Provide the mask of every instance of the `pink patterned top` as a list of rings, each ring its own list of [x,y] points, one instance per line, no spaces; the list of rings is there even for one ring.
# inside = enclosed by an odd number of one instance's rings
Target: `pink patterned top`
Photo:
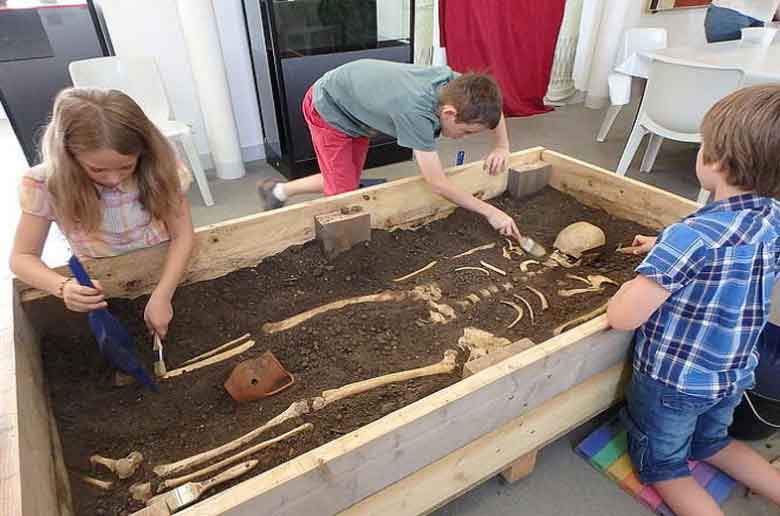
[[[153,219],[140,203],[138,187],[134,175],[115,188],[109,188],[95,185],[103,202],[103,219],[99,230],[91,233],[78,229],[67,232],[57,220],[53,207],[52,199],[46,183],[50,175],[50,167],[40,164],[26,171],[21,178],[20,187],[20,204],[23,212],[42,217],[58,223],[69,243],[74,254],[80,257],[103,257],[120,255],[131,251],[156,245],[169,239],[168,229],[163,221]],[[192,175],[186,167],[179,166],[178,171],[181,193],[187,192],[192,181]]]

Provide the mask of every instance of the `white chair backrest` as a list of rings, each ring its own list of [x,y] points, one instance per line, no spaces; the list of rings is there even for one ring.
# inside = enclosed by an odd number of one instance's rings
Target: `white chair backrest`
[[[634,54],[639,52],[663,49],[667,47],[667,31],[663,28],[632,28],[626,30],[623,37],[616,56],[616,65],[623,63]]]
[[[743,80],[743,72],[739,69],[696,66],[653,59],[650,68],[650,72],[640,115],[649,118],[652,122],[665,129],[681,134],[694,135],[699,133],[699,126],[705,114],[714,103],[740,87]]]
[[[120,90],[132,98],[152,121],[157,122],[169,121],[171,113],[167,97],[154,57],[131,57],[119,58],[114,56],[70,62],[69,70],[74,86],[91,87]]]

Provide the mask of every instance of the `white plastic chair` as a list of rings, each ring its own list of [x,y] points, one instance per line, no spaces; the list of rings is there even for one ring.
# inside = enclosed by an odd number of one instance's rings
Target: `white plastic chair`
[[[610,99],[610,104],[596,139],[600,142],[604,142],[609,131],[623,106],[630,103],[632,81],[633,77],[647,78],[649,60],[644,59],[638,53],[667,48],[667,30],[662,28],[632,28],[625,31],[617,52],[615,63],[615,69],[608,77],[608,84]]]
[[[664,137],[678,141],[701,143],[699,127],[705,114],[714,103],[740,87],[744,77],[743,71],[738,69],[683,64],[654,59],[651,64],[645,94],[635,123],[617,168],[618,175],[625,175],[642,140],[646,134],[651,134],[640,168],[643,173],[651,171]],[[698,198],[699,203],[705,203],[710,193],[701,189]]]
[[[214,204],[210,189],[192,137],[192,128],[187,124],[171,119],[171,111],[166,93],[154,57],[131,57],[121,58],[112,56],[70,62],[69,71],[73,84],[80,87],[93,87],[120,90],[135,100],[149,118],[168,139],[179,139],[185,153],[206,207]]]

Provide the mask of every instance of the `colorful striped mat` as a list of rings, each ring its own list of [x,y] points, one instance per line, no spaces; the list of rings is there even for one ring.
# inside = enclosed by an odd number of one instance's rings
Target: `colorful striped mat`
[[[627,432],[617,417],[590,434],[575,450],[588,461],[591,465],[617,483],[625,491],[657,514],[664,516],[675,516],[653,487],[642,484],[637,476],[627,452]],[[736,481],[724,473],[704,462],[688,461],[694,479],[708,491],[718,504],[722,504],[736,487]]]

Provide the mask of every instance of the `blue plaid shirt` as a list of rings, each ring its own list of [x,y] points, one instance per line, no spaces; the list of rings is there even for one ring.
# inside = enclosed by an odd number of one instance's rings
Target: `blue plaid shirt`
[[[718,399],[753,384],[753,371],[759,358],[755,349],[758,338],[768,318],[775,276],[780,267],[780,202],[753,194],[743,194],[707,205],[679,223],[671,225],[662,231],[653,249],[635,271],[656,282],[672,294],[665,303],[635,332],[633,368],[686,394]]]

